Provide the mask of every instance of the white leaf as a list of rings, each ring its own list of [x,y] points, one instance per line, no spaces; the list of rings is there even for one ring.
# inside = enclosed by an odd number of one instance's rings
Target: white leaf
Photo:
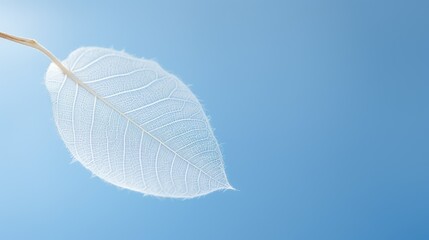
[[[46,85],[51,96],[54,116],[58,130],[67,147],[75,159],[97,176],[114,185],[151,195],[178,198],[190,198],[203,195],[220,189],[233,189],[226,178],[221,151],[201,105],[186,85],[175,76],[165,71],[154,61],[135,58],[123,52],[107,49],[90,47],[76,49],[62,63],[78,77],[79,83],[66,76],[55,64],[51,64],[46,75]]]

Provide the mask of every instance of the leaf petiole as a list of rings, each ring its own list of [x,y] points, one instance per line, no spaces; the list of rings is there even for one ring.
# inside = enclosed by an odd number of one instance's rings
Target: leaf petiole
[[[54,55],[42,45],[35,40],[16,36],[2,32],[0,32],[0,37],[5,39],[11,41],[24,45],[34,48],[40,51],[44,54],[56,65],[62,70],[64,74],[65,74],[74,80],[77,79],[74,75],[74,74],[69,71],[58,59],[55,55]]]

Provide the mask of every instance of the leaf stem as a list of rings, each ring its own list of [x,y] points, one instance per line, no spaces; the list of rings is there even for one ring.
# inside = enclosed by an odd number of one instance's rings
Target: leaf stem
[[[34,48],[38,50],[44,54],[56,65],[68,76],[74,80],[77,80],[77,77],[61,63],[55,55],[54,55],[42,45],[40,44],[35,40],[16,36],[2,32],[0,32],[0,38],[3,38],[14,42]]]
[[[94,91],[81,81],[80,82],[79,78],[60,62],[60,60],[42,45],[40,44],[35,40],[16,36],[2,32],[0,32],[0,38],[3,38],[14,42],[34,48],[38,50],[44,54],[56,65],[61,69],[61,71],[76,83],[86,90],[90,93],[97,97],[99,97],[97,93],[94,92]]]

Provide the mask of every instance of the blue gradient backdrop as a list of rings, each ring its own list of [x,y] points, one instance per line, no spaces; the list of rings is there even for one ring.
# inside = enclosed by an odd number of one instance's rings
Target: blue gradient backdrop
[[[0,1],[0,31],[35,38],[63,60],[74,49],[83,46],[97,46],[123,49],[137,56],[155,59],[166,69],[182,78],[203,101],[223,149],[229,180],[239,191],[218,192],[195,200],[181,200],[159,199],[120,189],[95,178],[78,163],[72,165],[70,155],[56,132],[47,91],[42,83],[49,60],[33,49],[0,40],[0,190],[0,239],[337,239],[429,239],[429,1],[336,1],[287,1],[97,1],[46,2],[42,1]]]

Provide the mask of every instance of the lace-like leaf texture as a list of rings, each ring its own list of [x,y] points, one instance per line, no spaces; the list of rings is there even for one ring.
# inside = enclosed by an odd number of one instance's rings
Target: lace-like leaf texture
[[[95,175],[108,182],[120,187],[155,196],[178,198],[190,198],[207,194],[216,190],[233,189],[226,178],[221,151],[200,103],[187,86],[175,76],[165,71],[154,61],[135,58],[125,53],[109,49],[89,47],[76,49],[62,63],[82,81],[77,83],[65,75],[55,64],[51,64],[48,69],[45,82],[51,97],[54,117],[60,135],[74,158]]]

